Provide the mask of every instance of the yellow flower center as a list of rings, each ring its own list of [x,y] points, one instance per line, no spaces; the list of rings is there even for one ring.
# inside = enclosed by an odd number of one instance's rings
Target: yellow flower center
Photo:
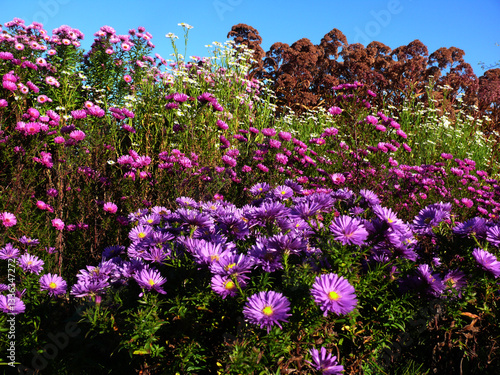
[[[153,223],[153,219],[149,219],[146,221],[150,224]]]
[[[56,283],[52,282],[49,284],[49,286],[51,289],[55,289],[57,287]]]
[[[142,238],[146,237],[146,234],[144,232],[140,232],[138,235],[138,237],[142,239]]]
[[[340,297],[338,293],[334,291],[332,291],[328,293],[328,296],[330,300],[334,300],[334,301],[339,299]]]
[[[267,316],[271,316],[273,314],[273,310],[271,306],[267,306],[261,311]]]
[[[233,263],[228,265],[224,268],[227,270],[229,270],[236,266],[236,263]]]
[[[388,223],[393,223],[394,221],[390,218],[387,219]]]
[[[234,288],[235,286],[234,282],[232,280],[228,280],[224,285],[225,289],[230,290]]]
[[[155,283],[153,279],[149,279],[149,281],[148,281],[151,287],[152,286],[155,284]]]

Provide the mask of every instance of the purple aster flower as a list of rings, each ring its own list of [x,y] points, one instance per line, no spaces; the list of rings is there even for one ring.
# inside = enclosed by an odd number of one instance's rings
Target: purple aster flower
[[[151,291],[152,288],[159,293],[166,294],[166,293],[161,287],[166,281],[157,270],[148,268],[144,268],[133,276],[141,288]]]
[[[7,259],[17,259],[19,255],[19,251],[18,249],[13,247],[12,243],[7,243],[4,247],[0,248],[0,259],[6,260]]]
[[[311,289],[311,293],[316,303],[324,313],[325,318],[329,312],[333,312],[338,315],[347,314],[354,310],[357,304],[357,301],[354,288],[347,280],[342,277],[332,273],[316,277]]]
[[[273,325],[278,325],[282,330],[282,327],[279,321],[288,322],[287,318],[292,315],[288,312],[290,311],[290,304],[287,298],[280,293],[272,291],[263,291],[249,297],[245,306],[243,309],[243,313],[247,321],[263,328],[267,328],[267,332],[269,333]]]
[[[235,283],[230,276],[214,275],[211,280],[211,286],[212,290],[222,297],[224,300],[228,296],[234,297],[238,294],[238,289]],[[247,285],[244,279],[236,279],[240,287],[243,288]]]
[[[285,185],[281,185],[272,190],[272,194],[276,199],[280,200],[284,200],[292,197],[294,193],[294,191],[289,187]]]
[[[179,206],[187,208],[198,208],[198,203],[193,199],[189,197],[177,197],[175,201]]]
[[[488,228],[486,234],[486,238],[488,242],[497,247],[500,247],[500,227],[498,224]]]
[[[458,223],[453,229],[454,233],[460,236],[466,237],[475,236],[480,239],[484,239],[486,236],[487,228],[486,223],[486,219],[479,217],[475,217],[470,219],[463,223]]]
[[[265,201],[260,206],[255,208],[250,212],[248,212],[250,218],[253,222],[254,226],[256,224],[264,225],[274,222],[274,220],[287,217],[290,213],[290,209],[281,203],[272,201]]]
[[[450,270],[445,276],[443,281],[445,285],[449,290],[453,290],[453,289],[458,292],[458,295],[460,298],[461,294],[461,289],[463,289],[466,285],[466,277],[465,273],[459,270]]]
[[[0,295],[0,311],[5,312],[3,313],[9,314],[16,315],[25,311],[25,305],[21,300],[21,299],[16,296],[9,294],[8,296],[2,295]]]
[[[86,269],[81,269],[77,275],[76,275],[78,280],[86,279],[89,280],[102,280],[106,281],[113,277],[116,270],[116,267],[114,263],[110,261],[103,261],[97,266],[87,266]]]
[[[189,239],[183,242],[187,250],[192,253],[195,258],[195,261],[199,264],[209,265],[223,257],[229,256],[233,253],[224,247],[222,243],[216,243],[211,241],[207,241],[203,239]]]
[[[431,268],[426,264],[422,264],[417,267],[417,276],[425,288],[427,293],[435,297],[439,297],[443,292],[445,288],[443,281],[440,276],[436,273],[431,273]]]
[[[30,246],[34,247],[39,245],[40,241],[37,239],[33,239],[25,236],[21,236],[23,237],[19,238],[19,242],[23,244],[23,245]]]
[[[401,227],[405,224],[403,224],[402,220],[398,219],[395,213],[389,208],[380,206],[381,205],[377,205],[372,208],[375,215],[380,219],[386,222],[391,229],[396,230],[401,230]]]
[[[161,263],[167,258],[170,253],[170,249],[168,247],[160,246],[151,246],[147,251],[142,254],[142,259],[162,264]]]
[[[92,279],[83,277],[78,279],[77,283],[73,285],[70,294],[80,298],[89,296],[92,297],[96,296],[97,297],[103,294],[110,285],[107,280]]]
[[[21,268],[25,271],[28,271],[32,273],[39,274],[39,272],[43,269],[44,261],[41,260],[36,256],[31,255],[27,253],[26,253],[19,258],[19,264]]]
[[[349,245],[351,244],[360,246],[364,245],[366,240],[368,236],[368,232],[363,225],[360,220],[351,217],[346,215],[341,215],[343,216],[336,217],[332,222],[329,228],[335,239],[345,245]]]
[[[475,249],[472,254],[476,261],[484,270],[489,272],[493,274],[495,278],[500,277],[500,262],[497,260],[496,256],[484,250],[480,249]]]
[[[110,259],[118,256],[124,253],[126,248],[124,247],[126,246],[117,245],[113,245],[115,246],[110,246],[105,248],[102,254],[103,259]]]
[[[316,370],[321,372],[323,374],[337,375],[341,374],[344,370],[343,365],[338,365],[336,356],[332,356],[323,346],[319,351],[313,347],[309,352],[311,355],[314,363],[307,361],[306,362],[313,366]]]
[[[250,191],[251,194],[255,196],[261,194],[261,193],[265,193],[270,190],[270,186],[269,184],[264,182],[265,183],[259,183],[251,187],[249,191]]]
[[[136,227],[131,230],[128,236],[130,240],[137,244],[139,242],[153,235],[154,230],[151,226],[143,225],[137,225]]]
[[[258,265],[262,267],[265,272],[273,272],[276,270],[284,268],[281,262],[282,256],[279,252],[274,249],[268,248],[268,242],[267,238],[263,237],[257,237],[256,244],[251,247],[249,251],[249,255],[253,257]]]
[[[250,273],[254,265],[254,261],[252,257],[244,254],[230,254],[221,257],[216,261],[212,262],[210,266],[211,273],[225,276],[241,276],[246,273]]]
[[[217,225],[223,235],[229,236],[233,236],[237,239],[243,239],[249,235],[249,228],[246,222],[239,215],[231,214],[221,207],[219,215],[221,215],[217,219]]]
[[[370,206],[375,206],[380,204],[380,201],[378,197],[373,191],[365,189],[361,189],[359,193],[362,198],[362,203],[366,203]]]
[[[441,222],[451,217],[449,211],[444,210],[437,208],[428,206],[421,210],[420,210],[418,215],[414,218],[413,225],[413,229],[417,232],[421,234],[426,234],[430,235],[433,233],[432,230],[435,227]]]
[[[152,213],[141,217],[140,219],[139,217],[139,224],[146,225],[156,225],[160,223],[161,221],[161,216],[157,214]]]
[[[308,245],[308,241],[304,238],[297,232],[292,232],[285,234],[280,234],[274,235],[267,240],[267,251],[275,251],[281,254],[287,253],[288,254],[297,254],[301,252],[306,252]]]
[[[54,296],[66,293],[67,285],[66,281],[61,277],[56,274],[53,275],[49,273],[42,276],[39,281],[41,290],[47,290],[49,295]]]

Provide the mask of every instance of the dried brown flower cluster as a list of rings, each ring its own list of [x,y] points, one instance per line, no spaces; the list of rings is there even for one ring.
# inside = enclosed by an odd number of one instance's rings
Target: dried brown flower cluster
[[[332,86],[357,81],[361,82],[371,90],[380,93],[377,97],[379,104],[398,106],[408,100],[417,100],[427,104],[429,97],[426,89],[431,83],[434,90],[431,95],[437,100],[439,109],[453,114],[453,106],[460,95],[466,108],[477,105],[481,115],[487,115],[492,119],[489,130],[500,130],[500,69],[490,69],[479,78],[475,75],[471,65],[464,60],[465,51],[455,47],[443,47],[430,54],[426,46],[420,40],[415,40],[407,45],[392,49],[382,43],[375,41],[365,46],[359,43],[349,44],[344,34],[339,29],[333,29],[322,38],[319,44],[315,45],[307,38],[300,39],[291,45],[277,42],[265,53],[260,45],[262,40],[257,30],[247,24],[239,24],[232,27],[227,38],[233,38],[236,45],[245,45],[254,51],[253,57],[256,61],[251,71],[251,77],[269,80],[277,96],[278,105],[291,107],[295,112],[300,113],[305,110],[331,105]]]

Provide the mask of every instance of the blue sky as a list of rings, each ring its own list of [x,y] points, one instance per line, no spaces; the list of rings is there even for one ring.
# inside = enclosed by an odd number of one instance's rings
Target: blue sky
[[[191,0],[187,1],[151,0],[29,0],[13,1],[1,0],[0,25],[17,17],[29,23],[33,21],[41,22],[49,33],[55,28],[65,24],[78,29],[86,35],[82,46],[88,50],[92,42],[94,33],[103,25],[110,25],[120,34],[126,34],[129,29],[143,26],[153,35],[154,51],[167,58],[172,51],[169,40],[165,38],[165,33],[172,32],[180,37],[178,42],[180,54],[184,52],[183,32],[178,23],[184,22],[194,27],[189,34],[187,55],[209,56],[206,45],[214,41],[223,43],[232,26],[238,23],[245,23],[257,29],[263,40],[262,47],[266,52],[274,42],[291,43],[305,37],[317,45],[323,36],[335,27],[345,34],[349,43],[359,42],[365,45],[374,40],[384,43],[393,49],[417,39],[421,40],[431,53],[441,47],[456,47],[465,51],[465,59],[480,77],[485,71],[478,65],[481,61],[490,64],[500,61],[500,1],[496,0],[375,0],[354,1],[344,0],[273,1],[249,0]]]

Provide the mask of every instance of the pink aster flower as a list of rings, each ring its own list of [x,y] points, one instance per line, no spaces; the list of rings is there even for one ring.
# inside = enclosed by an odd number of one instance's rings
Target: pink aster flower
[[[5,80],[3,80],[2,85],[4,89],[11,91],[16,91],[18,87],[17,86],[14,82],[9,81]]]
[[[334,106],[330,108],[329,107],[328,112],[333,115],[337,115],[341,113],[342,113],[342,109],[336,106]]]
[[[221,120],[217,120],[216,124],[221,130],[225,130],[228,129],[228,125],[223,121]]]
[[[51,102],[52,100],[48,97],[45,95],[40,95],[37,97],[37,101],[42,104],[46,102]]]
[[[82,141],[86,136],[86,135],[83,131],[79,130],[75,130],[70,133],[70,138],[74,139],[76,141]]]
[[[57,218],[56,218],[51,221],[52,222],[52,226],[56,228],[56,229],[61,231],[63,230],[65,226],[64,222],[61,219]]]
[[[125,82],[130,83],[132,81],[132,77],[129,75],[124,75],[123,80],[124,78]]]
[[[2,223],[5,227],[11,227],[17,224],[17,220],[14,214],[8,212],[4,212],[0,214],[0,219]]]
[[[106,202],[103,207],[104,211],[108,212],[113,214],[116,213],[118,208],[117,205],[111,202]]]
[[[51,85],[52,86],[59,87],[60,85],[60,84],[55,78],[51,76],[47,76],[45,80],[47,84]]]

